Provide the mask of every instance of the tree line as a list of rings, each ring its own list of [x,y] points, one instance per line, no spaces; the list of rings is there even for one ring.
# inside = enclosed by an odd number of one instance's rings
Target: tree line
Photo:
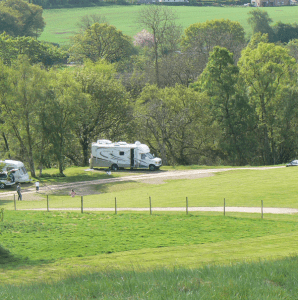
[[[78,32],[73,38],[71,48],[63,49],[51,44],[40,42],[30,35],[10,35],[4,32],[0,35],[0,74],[1,134],[0,149],[2,157],[19,159],[27,163],[32,175],[36,176],[36,170],[57,165],[61,174],[67,164],[88,165],[91,143],[100,138],[129,141],[139,140],[149,145],[153,153],[163,159],[163,164],[201,164],[264,165],[284,163],[297,155],[298,138],[296,128],[298,124],[297,85],[297,42],[295,38],[283,43],[270,43],[270,33],[261,31],[258,21],[261,13],[264,22],[268,17],[267,13],[256,10],[250,12],[249,21],[255,33],[247,40],[242,26],[237,22],[226,20],[215,20],[193,24],[183,31],[177,23],[177,17],[169,7],[157,6],[145,6],[139,13],[139,23],[143,29],[133,38],[127,36],[99,15],[86,16],[80,21]],[[66,59],[71,64],[65,65]]]

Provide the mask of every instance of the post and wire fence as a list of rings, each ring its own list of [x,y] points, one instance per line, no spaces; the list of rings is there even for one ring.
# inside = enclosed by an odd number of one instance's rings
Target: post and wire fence
[[[80,204],[78,205],[63,207],[57,207],[57,200],[53,201],[51,207],[50,195],[46,195],[46,203],[44,207],[41,205],[37,208],[30,207],[30,203],[35,201],[20,201],[20,202],[16,200],[16,194],[13,195],[13,210],[46,210],[47,212],[61,210],[61,211],[72,210],[72,211],[79,210],[82,214],[86,211],[113,211],[116,216],[120,210],[134,211],[135,210],[142,210],[146,212],[146,208],[142,204],[143,208],[142,209],[134,207],[128,208],[119,208],[119,204],[116,197],[114,199],[114,208],[112,204],[108,207],[94,207],[94,205],[91,207],[84,205],[84,196],[76,196],[72,199],[80,197]],[[208,206],[209,210],[203,210],[207,207],[189,206],[189,198],[185,196],[185,214],[189,215],[190,211],[207,211],[220,212],[221,209],[220,206],[214,207],[209,207]],[[165,211],[168,209],[165,207],[153,207],[152,196],[148,196],[148,210],[150,215],[152,215],[154,211]],[[223,215],[226,216],[228,208],[226,198],[223,198],[223,202],[222,209]],[[261,200],[260,209],[260,213],[262,220],[264,217],[264,202],[265,201]],[[169,210],[174,211],[183,211],[183,206],[181,201],[181,206],[175,208],[169,207]],[[0,211],[0,221],[3,217],[3,211]],[[0,197],[0,204],[2,199]],[[236,210],[233,212],[237,212]],[[56,205],[53,204],[56,203]]]

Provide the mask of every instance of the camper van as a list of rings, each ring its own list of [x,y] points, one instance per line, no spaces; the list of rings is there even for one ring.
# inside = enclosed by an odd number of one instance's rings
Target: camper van
[[[92,144],[90,164],[90,169],[98,167],[99,168],[104,167],[109,168],[115,171],[121,168],[135,168],[148,169],[152,171],[156,170],[160,168],[162,164],[162,160],[153,156],[150,152],[150,150],[148,146],[137,141],[133,144],[129,144],[125,142],[121,142],[113,143],[108,140],[96,140],[98,141]]]
[[[24,165],[22,162],[13,160],[3,160],[5,161],[0,161],[0,163],[4,165],[3,168],[2,168],[4,172],[12,172],[14,177],[15,182],[28,182],[30,181],[29,174],[28,174]]]

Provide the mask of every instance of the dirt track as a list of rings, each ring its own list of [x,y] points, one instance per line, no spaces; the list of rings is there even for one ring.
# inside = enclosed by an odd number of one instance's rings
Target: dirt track
[[[225,169],[188,170],[178,171],[165,171],[151,172],[139,174],[135,172],[128,176],[121,177],[95,180],[72,183],[66,183],[55,185],[45,185],[40,187],[40,193],[43,194],[51,193],[59,191],[68,191],[74,187],[78,195],[85,195],[92,194],[92,186],[116,182],[133,181],[139,181],[154,184],[160,184],[164,183],[164,180],[173,179],[190,179],[201,178],[211,176],[215,173],[228,171],[239,170],[244,168],[227,168]],[[226,207],[226,212],[236,212],[257,213],[261,213],[261,207]],[[263,213],[282,214],[289,214],[298,213],[298,209],[284,208],[264,208]],[[188,211],[223,211],[223,207],[189,207]],[[34,200],[33,198],[39,198],[35,191],[35,187],[31,187],[23,190],[24,199],[27,196]],[[185,211],[185,208],[177,207],[171,207],[167,208],[153,208],[152,211]],[[114,208],[84,208],[84,211],[114,211]],[[118,211],[148,211],[148,208],[118,208]],[[283,168],[279,166],[277,167],[269,167],[247,168],[244,169],[260,170],[260,171],[268,169]],[[16,193],[13,191],[11,192],[6,192],[1,194],[1,198],[7,196],[11,196]],[[76,209],[59,209],[62,210],[81,210],[78,208]]]

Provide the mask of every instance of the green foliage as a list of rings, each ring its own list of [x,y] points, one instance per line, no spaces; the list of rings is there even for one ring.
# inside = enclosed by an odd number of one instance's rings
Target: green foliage
[[[20,55],[25,55],[28,57],[31,64],[43,63],[47,67],[60,63],[64,62],[66,59],[67,53],[56,46],[49,43],[39,41],[32,37],[25,37],[23,36],[14,38],[4,33],[0,35],[0,57],[5,64],[10,64],[14,60]]]
[[[183,86],[179,85],[170,88],[160,89],[155,86],[147,85],[143,90],[138,100],[135,114],[138,131],[138,138],[144,140],[149,144],[152,151],[161,156],[164,164],[189,164],[197,161],[200,154],[202,154],[207,147],[206,134],[204,124],[208,123],[208,115],[206,115],[206,98],[198,93]],[[213,134],[209,127],[209,135]]]
[[[268,12],[259,9],[255,9],[248,12],[249,18],[248,17],[248,22],[251,26],[254,34],[259,32],[263,34],[268,34],[269,42],[273,42],[274,40],[274,33],[272,28],[270,25],[273,21],[269,16]]]
[[[255,142],[252,135],[248,132],[252,132],[254,117],[252,109],[249,107],[247,97],[243,96],[239,79],[239,68],[234,65],[233,55],[227,49],[215,46],[210,56],[207,65],[197,83],[192,86],[198,88],[202,91],[206,91],[210,99],[210,112],[213,117],[213,121],[218,123],[222,131],[220,138],[220,143],[219,147],[223,153],[222,156],[227,156],[225,159],[237,165],[245,165],[251,157],[251,153],[254,147]]]
[[[42,32],[45,26],[45,23],[42,14],[43,12],[42,7],[32,4],[22,0],[9,0],[0,2],[1,20],[0,32],[6,32],[14,36],[31,36],[38,37]]]
[[[274,34],[274,41],[276,42],[287,43],[294,39],[297,39],[298,37],[298,24],[294,23],[295,24],[286,24],[281,22],[277,22],[279,23],[274,24],[273,28]]]
[[[291,155],[291,148],[287,141],[288,133],[291,137],[291,130],[295,129],[288,126],[291,121],[296,119],[297,112],[294,108],[296,99],[296,87],[291,88],[291,84],[296,75],[296,61],[288,54],[288,50],[282,47],[267,43],[260,42],[255,50],[248,47],[242,52],[242,56],[239,61],[240,73],[246,85],[251,105],[255,110],[258,117],[258,132],[260,155],[264,164],[272,164],[284,161],[285,158],[289,159]]]
[[[100,23],[95,23],[88,28],[82,33],[76,35],[73,40],[73,46],[69,49],[70,53],[69,61],[74,61],[82,63],[86,58],[94,62],[99,60],[104,59],[110,62],[116,62],[133,54],[133,49],[132,40],[129,36],[125,35],[119,30],[117,30],[115,26],[109,25],[106,23],[98,24]]]
[[[211,52],[214,46],[218,46],[225,47],[229,50],[235,54],[241,50],[245,42],[245,34],[244,29],[239,22],[221,19],[219,20],[215,20],[207,21],[203,23],[197,23],[193,24],[186,28],[184,34],[182,38],[181,44],[184,51],[196,52],[201,55],[205,57],[206,62],[208,58],[209,52]]]

